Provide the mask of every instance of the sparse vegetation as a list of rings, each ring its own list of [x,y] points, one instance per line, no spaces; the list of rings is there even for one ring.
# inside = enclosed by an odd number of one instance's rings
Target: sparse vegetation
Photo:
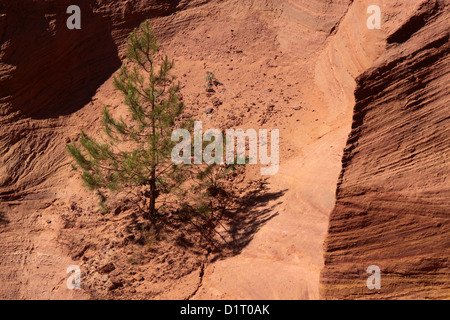
[[[171,159],[171,151],[175,144],[171,140],[171,135],[178,117],[182,114],[185,105],[178,99],[179,85],[170,74],[174,62],[165,56],[159,65],[155,62],[159,47],[148,21],[140,27],[139,33],[136,29],[130,35],[127,53],[127,63],[123,64],[118,76],[114,76],[114,87],[121,92],[128,107],[130,118],[115,118],[106,106],[103,110],[103,125],[107,138],[107,143],[102,143],[82,131],[80,141],[83,151],[74,143],[68,145],[68,150],[82,170],[82,178],[86,186],[93,190],[97,190],[100,197],[102,210],[105,211],[105,190],[116,191],[133,185],[149,187],[142,194],[147,203],[143,209],[144,217],[151,220],[157,219],[159,214],[157,200],[161,195],[170,193],[186,180],[186,172],[181,165],[174,165]],[[179,128],[189,128],[189,122],[179,123]]]
[[[218,82],[215,76],[216,75],[210,72],[207,72],[207,73],[205,77],[206,84],[205,82],[204,89],[205,87],[207,91],[213,90],[213,86],[217,86]]]
[[[132,32],[128,43],[127,60],[114,78],[114,87],[121,92],[129,112],[127,117],[115,118],[106,105],[102,112],[102,123],[105,134],[100,138],[94,138],[82,131],[79,141],[68,144],[67,149],[76,162],[75,168],[81,171],[81,176],[85,186],[91,190],[95,190],[100,199],[100,211],[105,214],[110,211],[107,205],[109,195],[116,192],[125,191],[138,197],[135,205],[146,220],[151,222],[150,226],[169,224],[168,217],[183,222],[187,228],[193,228],[201,233],[201,239],[214,243],[214,237],[227,241],[215,230],[219,224],[228,194],[223,187],[223,182],[237,170],[238,165],[201,165],[193,166],[184,164],[176,165],[172,162],[171,153],[176,143],[171,140],[172,132],[177,128],[192,130],[192,120],[180,121],[185,106],[178,96],[180,87],[170,72],[175,63],[165,55],[157,65],[159,46],[148,21],[138,29]],[[208,73],[206,80],[210,86],[217,84],[214,74]],[[156,240],[153,233],[151,239]]]

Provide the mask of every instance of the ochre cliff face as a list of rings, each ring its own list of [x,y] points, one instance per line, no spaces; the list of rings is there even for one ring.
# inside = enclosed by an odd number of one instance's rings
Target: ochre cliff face
[[[48,174],[57,169],[63,157],[65,143],[59,139],[58,132],[63,126],[67,126],[61,116],[69,115],[88,104],[100,86],[120,67],[123,49],[128,33],[146,19],[156,19],[207,1],[160,1],[156,0],[124,1],[5,1],[1,0],[0,6],[0,124],[2,129],[0,133],[0,198],[7,200],[19,199],[23,191],[31,185],[36,186],[48,178]],[[71,4],[77,4],[81,10],[81,30],[69,30],[65,24],[70,15],[65,12]],[[171,34],[170,28],[159,28],[161,39]],[[52,153],[51,160],[42,155]]]
[[[183,82],[182,92],[190,115],[204,117],[203,110],[211,107],[211,99],[201,92],[205,72],[214,71],[223,84],[219,96],[221,103],[210,121],[219,125],[281,128],[282,143],[281,172],[270,181],[273,194],[287,193],[251,210],[266,212],[270,216],[246,248],[238,255],[209,264],[198,274],[164,283],[174,291],[167,293],[163,285],[157,298],[232,299],[273,299],[449,297],[449,130],[449,0],[183,0],[78,0],[0,1],[0,298],[91,298],[87,293],[68,292],[65,286],[66,267],[73,264],[86,263],[82,270],[96,272],[91,262],[105,263],[102,251],[117,236],[104,226],[107,219],[95,212],[97,205],[71,170],[65,145],[77,139],[82,128],[93,133],[100,132],[99,116],[104,104],[120,109],[121,101],[112,87],[111,76],[120,66],[128,33],[147,18],[151,20],[162,46],[176,61],[177,75]],[[366,28],[367,7],[374,3],[382,8],[383,23],[381,31]],[[73,31],[66,29],[67,6],[78,4],[82,12],[82,30]],[[368,290],[366,268],[377,264],[381,269],[381,290]],[[71,218],[76,226],[64,233],[63,213]],[[344,146],[350,131],[342,162],[342,170],[334,199]],[[139,297],[149,297],[144,289]],[[81,210],[83,217],[70,207]],[[273,106],[275,113],[266,111]]]
[[[70,115],[86,106],[92,107],[91,100],[101,85],[120,67],[124,45],[129,32],[146,19],[151,19],[155,24],[164,23],[165,17],[208,1],[165,1],[161,0],[113,1],[106,0],[90,1],[86,0],[72,1],[67,0],[19,1],[0,0],[0,228],[7,226],[0,231],[0,298],[63,298],[74,297],[65,290],[53,290],[61,281],[51,275],[74,263],[57,240],[62,226],[41,224],[37,220],[39,210],[47,206],[67,184],[67,158],[65,144],[78,135],[80,118],[70,120]],[[81,30],[69,30],[66,26],[67,8],[75,3],[81,10]],[[97,120],[97,110],[88,116],[83,112],[84,126],[88,126]],[[160,27],[158,35],[161,39],[169,37],[174,29]],[[79,298],[85,295],[74,295]]]
[[[321,275],[321,293],[324,298],[338,299],[367,298],[450,298],[450,184],[448,179],[450,171],[450,131],[449,102],[450,77],[449,12],[448,1],[426,1],[395,30],[388,35],[386,53],[367,71],[357,78],[353,123],[342,162],[343,168],[338,185],[336,206],[330,217],[330,223],[325,245],[325,266]],[[377,265],[381,270],[381,288],[369,290],[365,283],[370,275],[365,272],[370,265]]]
[[[94,94],[96,90],[121,64],[118,46],[122,44],[130,29],[137,26],[145,19],[168,15],[185,6],[190,1],[163,1],[159,0],[145,1],[68,1],[50,1],[3,1],[0,5],[0,37],[1,41],[0,70],[0,123],[18,116],[26,116],[43,119],[68,114],[84,106]],[[80,7],[82,15],[82,23],[81,30],[69,30],[66,26],[66,20],[71,15],[66,13],[66,9],[74,3]]]

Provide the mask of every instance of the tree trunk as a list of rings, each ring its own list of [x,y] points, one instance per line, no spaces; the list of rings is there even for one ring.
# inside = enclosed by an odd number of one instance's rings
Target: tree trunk
[[[150,217],[151,219],[155,218],[156,214],[156,199],[157,195],[156,184],[156,170],[154,167],[152,170],[150,182],[150,196],[149,211]]]

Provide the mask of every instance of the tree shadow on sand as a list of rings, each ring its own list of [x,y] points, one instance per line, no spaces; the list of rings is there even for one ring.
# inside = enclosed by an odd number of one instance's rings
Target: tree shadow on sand
[[[279,214],[277,210],[282,202],[277,200],[281,199],[287,190],[271,191],[266,182],[260,181],[257,185],[239,196],[227,194],[220,201],[216,198],[220,204],[211,215],[199,216],[193,207],[191,212],[181,215],[179,211],[169,216],[162,215],[158,223],[151,223],[142,219],[140,213],[134,213],[129,216],[129,223],[127,227],[127,233],[134,234],[132,241],[143,245],[147,243],[146,235],[153,234],[157,243],[164,239],[171,242],[183,250],[189,251],[200,256],[205,254],[205,250],[209,252],[211,261],[222,259],[237,255],[252,241],[255,235],[266,223]],[[182,218],[188,216],[192,218]]]
[[[239,254],[252,240],[257,232],[270,220],[278,215],[277,208],[281,202],[274,202],[285,194],[286,190],[271,192],[265,182],[261,182],[259,186],[234,199],[229,199],[232,204],[223,207],[220,213],[217,213],[217,217],[214,222],[215,228],[210,237],[202,242],[195,244],[182,235],[177,241],[178,246],[192,249],[197,246],[209,245],[212,256],[212,261],[222,259]]]
[[[237,255],[253,240],[255,234],[270,220],[279,214],[277,210],[281,202],[271,203],[280,198],[285,194],[287,190],[272,192],[268,188],[266,183],[262,183],[258,188],[250,191],[238,199],[236,207],[224,211],[224,219],[227,223],[227,228],[226,232],[230,239],[227,244],[223,244],[223,250],[225,254],[222,256]],[[227,249],[232,251],[227,253]]]

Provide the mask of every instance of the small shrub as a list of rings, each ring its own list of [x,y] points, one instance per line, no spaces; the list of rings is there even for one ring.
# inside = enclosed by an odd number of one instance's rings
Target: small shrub
[[[205,77],[206,83],[203,87],[207,89],[207,91],[212,89],[213,86],[217,86],[218,82],[214,74],[208,71]]]

